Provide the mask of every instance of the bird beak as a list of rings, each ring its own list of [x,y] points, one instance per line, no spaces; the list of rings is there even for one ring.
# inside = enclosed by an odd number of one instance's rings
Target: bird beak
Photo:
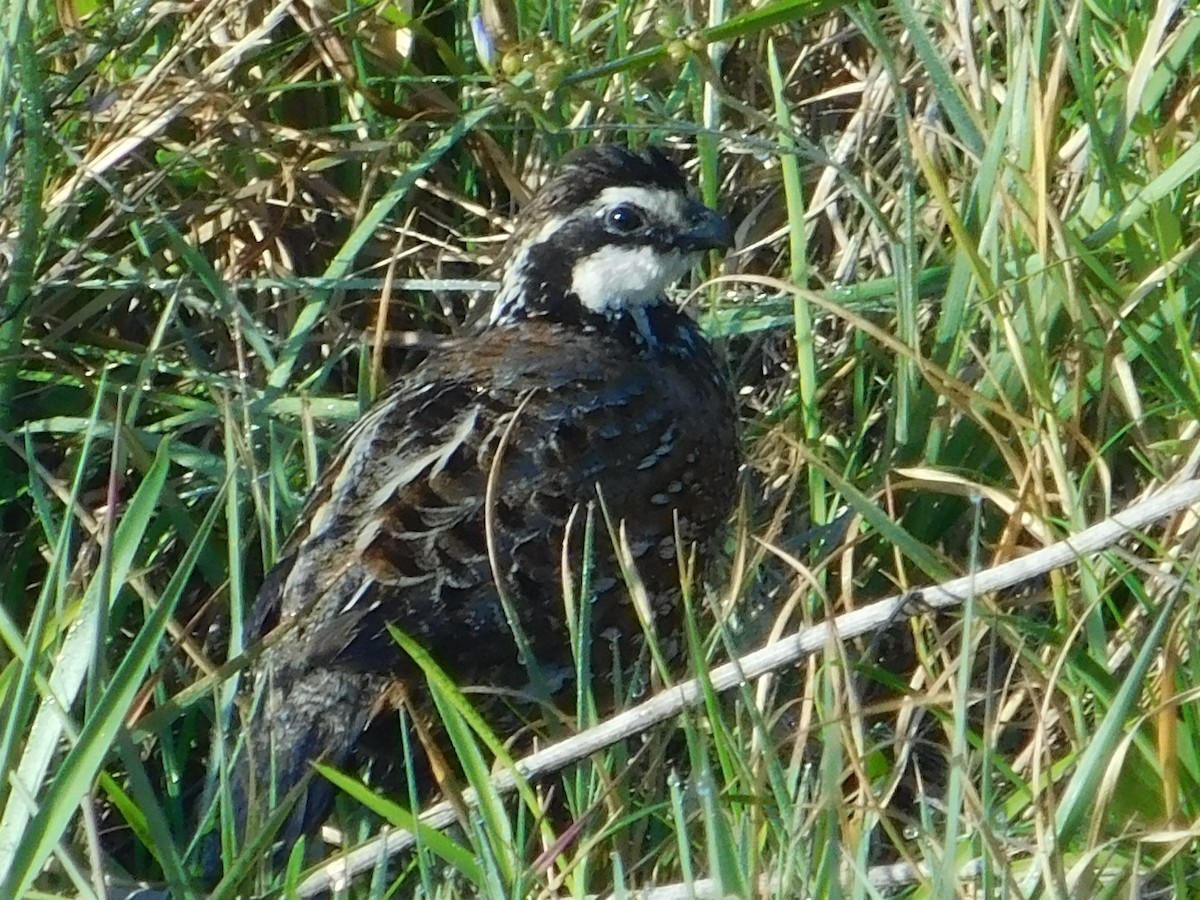
[[[712,249],[730,249],[733,245],[733,233],[728,220],[723,215],[708,207],[696,202],[691,210],[688,227],[679,235],[677,243],[680,249],[688,253]]]

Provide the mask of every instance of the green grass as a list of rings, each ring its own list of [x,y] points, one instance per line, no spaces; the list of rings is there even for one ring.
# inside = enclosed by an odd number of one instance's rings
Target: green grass
[[[970,21],[929,0],[710,4],[711,22],[640,0],[501,4],[494,59],[480,58],[460,6],[405,15],[397,5],[305,7],[303,21],[271,7],[6,3],[0,10],[0,773],[0,896],[92,896],[145,879],[182,897],[203,892],[196,804],[232,748],[211,740],[232,718],[248,650],[243,617],[333,443],[389,376],[411,364],[412,333],[457,333],[472,316],[502,228],[547,164],[573,146],[600,139],[676,144],[706,198],[732,213],[741,248],[691,302],[726,354],[742,400],[748,488],[720,566],[688,586],[690,646],[678,671],[623,683],[621,708],[638,706],[668,679],[701,678],[695,705],[510,792],[488,781],[531,745],[488,730],[466,694],[427,665],[462,779],[448,786],[450,828],[417,827],[415,846],[339,885],[338,896],[627,896],[650,887],[689,885],[693,896],[1120,896],[1146,885],[1180,897],[1197,891],[1200,778],[1195,520],[1167,513],[1113,547],[938,613],[911,602],[884,627],[832,637],[795,665],[721,693],[706,678],[721,661],[875,600],[1026,556],[1196,472],[1200,413],[1200,143],[1196,139],[1200,15],[1154,3],[970,4]],[[263,861],[272,822],[248,848],[233,842],[220,789],[209,819],[224,828],[222,896],[298,891],[334,874],[319,841],[277,867]],[[380,823],[411,831],[419,790],[371,791],[373,772],[321,773],[343,788],[334,820],[346,845],[371,856]],[[582,652],[575,708],[540,729],[539,748],[604,720]]]

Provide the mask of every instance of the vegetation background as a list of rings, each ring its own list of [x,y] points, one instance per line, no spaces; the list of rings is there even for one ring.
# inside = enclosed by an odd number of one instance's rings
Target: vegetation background
[[[727,276],[691,297],[740,389],[747,452],[746,495],[720,576],[689,592],[694,614],[688,673],[873,600],[1029,554],[1195,472],[1200,448],[1200,144],[1200,13],[1178,0],[652,2],[648,0],[306,3],[265,0],[3,0],[0,20],[0,897],[122,896],[143,879],[182,897],[203,892],[196,807],[229,747],[208,754],[213,727],[235,715],[246,609],[332,443],[387,379],[421,357],[421,334],[458,332],[487,297],[488,263],[525,192],[566,149],[592,141],[665,142],[738,228],[738,249],[709,270]],[[1100,553],[937,615],[915,603],[869,638],[832,637],[795,667],[731,693],[701,690],[701,705],[503,798],[488,783],[489,766],[509,755],[453,687],[435,678],[464,778],[484,801],[444,834],[429,829],[390,866],[368,841],[382,821],[408,828],[411,799],[372,793],[350,772],[335,820],[346,846],[364,845],[374,864],[352,879],[322,860],[329,848],[295,848],[286,867],[267,864],[268,832],[240,847],[224,829],[222,896],[335,889],[342,896],[677,896],[1188,896],[1200,889],[1200,603],[1195,516],[1179,512]],[[563,735],[598,721],[586,679]],[[204,827],[229,820],[219,791]],[[648,686],[631,684],[623,706],[637,705]]]

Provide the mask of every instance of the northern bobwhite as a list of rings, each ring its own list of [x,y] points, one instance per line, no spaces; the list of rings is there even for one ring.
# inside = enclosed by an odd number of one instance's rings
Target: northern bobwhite
[[[250,626],[251,639],[284,627],[253,672],[260,703],[245,731],[250,759],[233,790],[244,824],[251,771],[257,798],[283,797],[318,759],[340,766],[393,689],[420,681],[420,672],[389,634],[389,624],[415,638],[460,684],[521,687],[529,678],[497,587],[498,579],[543,672],[573,673],[571,644],[563,601],[563,550],[578,574],[588,505],[595,509],[591,619],[596,646],[643,634],[604,523],[621,524],[656,615],[670,616],[679,596],[678,543],[707,542],[726,520],[735,496],[739,452],[732,394],[698,325],[665,299],[664,291],[688,271],[701,251],[731,246],[728,221],[695,198],[679,169],[655,148],[640,153],[615,146],[592,146],[569,156],[524,211],[505,252],[501,286],[489,320],[473,334],[448,342],[391,387],[345,437],[260,592]],[[316,777],[288,821],[286,838],[313,830],[327,813],[331,787]]]

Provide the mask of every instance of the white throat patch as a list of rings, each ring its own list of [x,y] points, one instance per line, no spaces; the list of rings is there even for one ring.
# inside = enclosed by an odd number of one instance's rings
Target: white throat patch
[[[685,254],[678,250],[663,252],[653,247],[611,245],[604,247],[575,263],[572,269],[572,290],[586,309],[596,313],[607,313],[646,306],[663,297],[665,289],[688,273],[694,260],[694,254]]]

